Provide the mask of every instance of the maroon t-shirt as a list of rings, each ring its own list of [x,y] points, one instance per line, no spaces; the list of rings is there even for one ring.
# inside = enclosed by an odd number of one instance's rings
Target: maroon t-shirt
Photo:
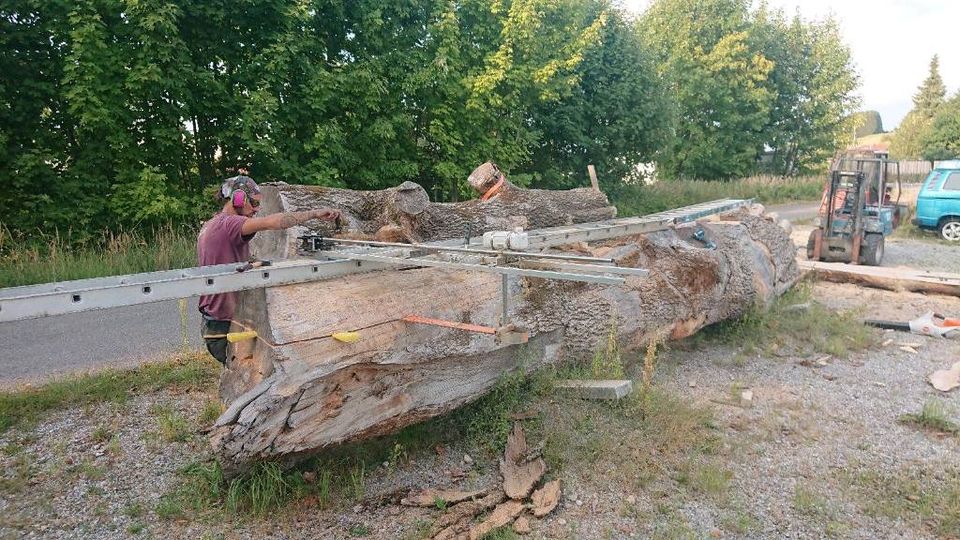
[[[242,236],[242,226],[248,217],[232,214],[218,213],[203,225],[198,235],[197,249],[199,265],[203,266],[245,262],[249,260],[250,255],[249,242],[254,235]],[[212,318],[219,320],[232,320],[236,303],[235,292],[201,296],[199,302],[200,309]]]

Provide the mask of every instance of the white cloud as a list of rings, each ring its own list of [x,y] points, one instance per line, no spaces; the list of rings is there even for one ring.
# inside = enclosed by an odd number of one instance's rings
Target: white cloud
[[[788,15],[798,11],[806,19],[821,19],[832,13],[839,23],[844,38],[850,47],[861,81],[862,109],[880,111],[885,129],[892,130],[912,107],[912,96],[928,74],[929,62],[934,54],[939,54],[941,75],[947,87],[948,96],[960,90],[960,40],[957,36],[956,27],[960,18],[960,3],[949,0],[857,0],[853,1],[821,0],[767,0],[772,8],[782,8]],[[641,12],[650,4],[650,0],[626,0],[622,4],[630,11]]]

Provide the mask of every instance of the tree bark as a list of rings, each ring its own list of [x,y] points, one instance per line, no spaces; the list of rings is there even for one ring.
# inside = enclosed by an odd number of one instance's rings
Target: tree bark
[[[437,268],[376,272],[242,293],[237,312],[238,327],[257,329],[260,339],[238,343],[221,383],[221,395],[228,407],[211,432],[213,444],[227,470],[241,468],[253,460],[307,454],[332,445],[395,432],[405,426],[450,411],[485,394],[504,373],[520,368],[531,370],[550,363],[587,357],[605,344],[611,331],[625,350],[638,349],[653,339],[687,337],[706,325],[742,315],[753,306],[766,304],[793,285],[799,274],[790,237],[772,220],[762,217],[762,207],[754,207],[723,218],[645,235],[612,239],[586,248],[595,256],[614,258],[620,266],[648,268],[649,278],[627,276],[625,286],[619,287],[529,278],[510,278],[510,319],[529,332],[530,340],[523,348],[498,344],[492,336],[402,321],[409,314],[490,326],[495,326],[501,309],[499,275]],[[264,188],[264,212],[333,206],[342,210],[352,231],[374,236],[386,228],[420,241],[460,237],[468,223],[474,235],[516,223],[529,229],[577,222],[615,214],[604,195],[589,188],[557,192],[521,189],[508,185],[494,199],[450,204],[430,203],[421,187],[407,182],[391,190],[368,192],[285,185]],[[255,252],[266,258],[295,256],[298,237],[309,229],[301,228],[256,236]],[[698,225],[718,247],[708,250],[690,235]],[[352,344],[339,342],[330,336],[341,331],[357,331],[362,338]]]

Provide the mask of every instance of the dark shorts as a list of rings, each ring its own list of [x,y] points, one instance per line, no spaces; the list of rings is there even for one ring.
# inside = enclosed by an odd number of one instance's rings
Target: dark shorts
[[[207,349],[212,356],[222,364],[225,365],[227,360],[227,350],[228,342],[225,336],[229,331],[231,326],[231,321],[210,319],[203,315],[202,318],[201,337],[204,339]],[[224,336],[209,338],[206,336]]]

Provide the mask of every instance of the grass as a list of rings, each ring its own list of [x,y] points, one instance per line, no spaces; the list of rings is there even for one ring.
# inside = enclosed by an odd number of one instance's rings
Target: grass
[[[811,516],[823,516],[827,514],[829,509],[829,502],[826,498],[807,487],[799,484],[795,489],[792,504],[793,507],[798,513]]]
[[[112,439],[114,434],[112,430],[108,426],[100,425],[94,431],[91,436],[92,440],[99,443],[103,443],[108,441]]]
[[[609,194],[612,201],[618,208],[618,215],[625,216],[642,215],[722,198],[753,198],[764,204],[775,204],[788,202],[816,200],[820,198],[826,176],[810,176],[787,178],[772,176],[755,176],[747,178],[728,181],[679,180],[658,182],[648,185],[626,185],[613,190]]]
[[[860,507],[866,514],[901,521],[912,527],[924,528],[940,537],[953,537],[960,529],[960,470],[953,468],[942,470],[930,470],[924,467],[911,467],[888,473],[868,471],[848,475],[845,479],[850,485]]]
[[[164,519],[178,519],[190,516],[217,515],[224,514],[241,517],[262,517],[275,512],[299,508],[291,502],[311,500],[323,509],[331,498],[332,469],[317,471],[310,464],[286,470],[280,463],[267,461],[255,463],[251,468],[235,478],[226,480],[221,466],[216,460],[194,462],[180,471],[180,482],[173,490],[162,496],[156,508],[157,515]],[[309,468],[318,474],[311,482],[306,481],[303,472]],[[357,487],[348,488],[340,486],[342,494]]]
[[[586,402],[573,397],[551,399],[541,426],[531,426],[528,436],[531,440],[544,440],[543,454],[552,472],[570,469],[572,474],[603,478],[615,478],[624,483],[623,490],[644,489],[653,482],[670,476],[685,479],[697,476],[694,482],[706,492],[722,491],[713,489],[724,482],[715,482],[711,471],[706,470],[713,464],[706,457],[713,455],[719,439],[713,428],[713,416],[709,409],[692,405],[681,398],[655,386],[645,391],[636,391],[615,404]],[[689,463],[702,459],[704,475],[694,472]]]
[[[960,425],[950,420],[948,408],[940,400],[930,400],[925,403],[920,413],[902,415],[899,419],[899,422],[906,425],[912,425],[924,430],[938,433],[955,435],[960,434]]]
[[[224,406],[219,399],[208,399],[205,403],[198,417],[199,424],[203,426],[209,426],[215,422],[225,410]]]
[[[619,345],[617,342],[617,320],[613,319],[605,341],[604,347],[596,351],[592,359],[591,366],[591,375],[593,379],[623,379],[624,375],[624,368]]]
[[[495,529],[482,537],[482,540],[518,540],[522,537],[515,532],[509,526],[506,526]]]
[[[144,232],[103,232],[96,243],[74,245],[69,234],[62,236],[58,233],[43,235],[31,242],[24,238],[17,237],[0,225],[0,288],[51,282],[163,270],[196,266],[196,237],[193,231],[170,226]]]
[[[730,482],[733,476],[731,471],[712,463],[698,463],[693,464],[681,471],[678,481],[682,484],[692,488],[695,492],[718,499],[724,497],[728,492]]]
[[[161,439],[167,442],[182,442],[187,441],[193,432],[193,428],[187,419],[181,414],[168,405],[162,406],[155,406],[151,412],[156,416],[157,423]]]
[[[184,391],[208,389],[218,381],[220,366],[204,353],[188,353],[168,361],[145,364],[135,369],[109,369],[89,374],[69,376],[38,386],[0,393],[0,433],[14,426],[24,426],[37,421],[47,413],[67,407],[88,405],[103,402],[124,402],[134,393],[154,391],[165,388],[176,388]]]
[[[692,337],[693,343],[715,340],[740,347],[742,355],[748,356],[757,354],[785,356],[800,356],[814,354],[824,354],[843,359],[851,352],[868,348],[876,344],[879,336],[873,329],[866,327],[854,312],[837,312],[812,300],[812,282],[803,281],[773,302],[769,309],[754,308],[739,319],[723,322],[709,327],[699,336]]]

